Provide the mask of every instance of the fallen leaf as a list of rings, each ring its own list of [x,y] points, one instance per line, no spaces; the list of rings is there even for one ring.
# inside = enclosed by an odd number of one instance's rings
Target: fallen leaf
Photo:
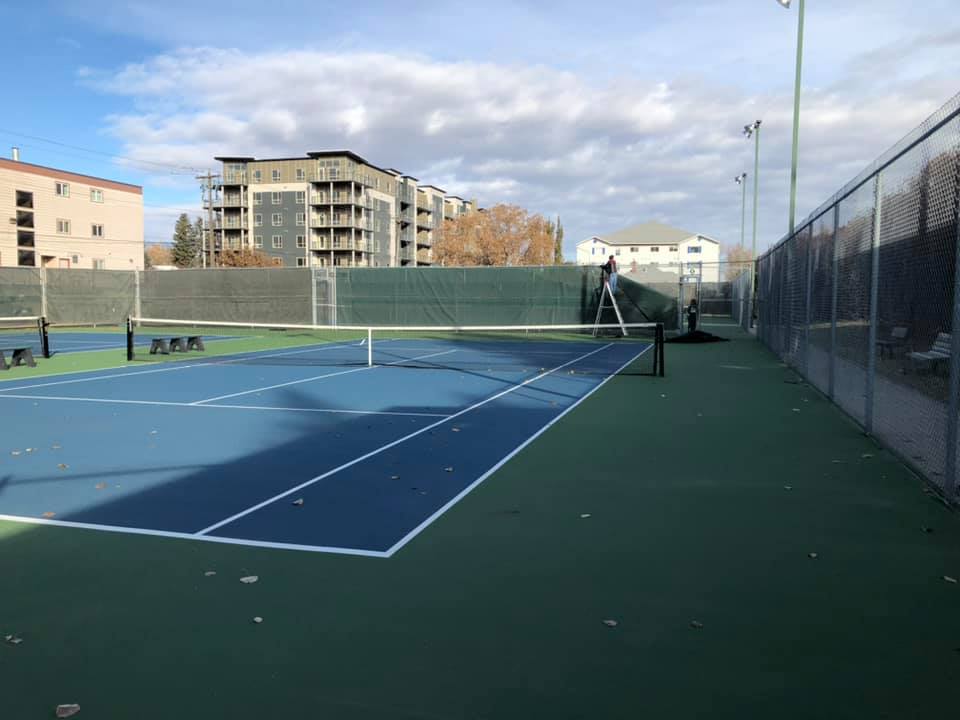
[[[452,430],[452,432],[456,432],[456,433],[460,432],[460,428],[458,427],[453,427]]]
[[[808,554],[808,557],[812,559],[817,559],[818,557],[818,553],[814,552],[812,552]]]
[[[33,448],[27,448],[26,447],[25,452],[29,454],[34,452],[37,449]]]
[[[61,463],[57,465],[60,470],[64,470],[68,469],[68,465],[63,463]]]
[[[930,534],[934,532],[933,528],[925,526],[922,526],[921,529],[923,533]]]
[[[252,584],[257,582],[259,578],[254,575],[249,576],[241,577],[240,582],[246,584]]]
[[[446,472],[451,473],[455,470],[454,469],[453,467],[449,467],[445,468],[445,470]]]
[[[49,512],[44,512],[42,516],[45,518],[53,518],[56,514],[55,512],[51,512],[47,511]]]
[[[61,445],[57,444],[53,444],[55,445],[52,445],[52,449],[55,450],[61,449]]]
[[[259,616],[253,617],[253,621],[255,624],[259,624],[263,622],[263,618]]]
[[[103,490],[107,487],[107,483],[102,482],[95,485],[95,489],[99,490]]]
[[[393,480],[399,480],[401,476],[397,475],[392,475],[390,479]]]
[[[958,580],[957,579],[950,576],[945,576],[942,577],[945,581],[951,584],[957,584]]]
[[[21,455],[21,451],[17,450],[15,450],[10,452],[12,456],[17,456]]]
[[[802,411],[798,408],[792,408],[793,412],[798,413]]]
[[[203,574],[207,577],[211,577],[214,576],[218,573],[215,571],[209,570],[211,571],[207,571]]]
[[[73,716],[80,712],[80,704],[62,704],[57,706],[56,711],[56,718],[68,718]]]
[[[593,516],[589,513],[584,513],[580,515],[581,520],[582,519],[586,519],[591,517]]]
[[[158,434],[158,431],[156,430],[151,430],[149,434],[154,435]]]
[[[602,621],[604,625],[610,628],[614,628],[618,626],[618,621],[611,619],[607,619]]]
[[[863,459],[871,459],[875,456],[874,455],[869,453],[865,453],[860,457]]]
[[[700,622],[696,620],[694,620],[690,622],[690,624],[691,628],[696,629],[703,629],[704,625]]]
[[[292,505],[297,506],[301,506],[304,504],[304,500],[301,498],[298,499],[292,502]]]
[[[5,642],[12,645],[18,645],[22,643],[24,639],[11,634],[4,637]]]
[[[783,490],[790,491],[794,488],[790,485],[785,485]]]

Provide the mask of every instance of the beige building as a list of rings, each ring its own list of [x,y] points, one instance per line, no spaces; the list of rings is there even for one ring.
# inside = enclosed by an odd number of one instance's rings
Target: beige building
[[[0,266],[16,266],[124,270],[144,268],[143,196],[141,187],[19,161],[0,159],[0,217],[8,218],[0,226]]]
[[[381,168],[348,151],[309,152],[305,157],[256,160],[249,157],[217,157],[223,163],[221,183],[212,202],[216,216],[214,228],[214,252],[250,248],[264,251],[277,266],[304,267],[352,266],[371,267],[430,265],[433,261],[433,240],[443,221],[477,209],[475,202],[448,195],[440,188],[420,183],[418,179],[394,169]]]
[[[605,236],[593,236],[577,244],[577,264],[582,265],[601,265],[613,254],[622,273],[635,272],[643,268],[653,268],[662,273],[670,273],[679,277],[682,269],[684,277],[699,276],[703,282],[718,282],[720,278],[720,246],[718,241],[707,236],[675,228],[656,222],[649,222],[627,228]]]

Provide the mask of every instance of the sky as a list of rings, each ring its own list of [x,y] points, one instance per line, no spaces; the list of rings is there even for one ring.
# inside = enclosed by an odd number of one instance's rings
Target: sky
[[[168,242],[178,213],[200,213],[199,174],[220,169],[213,156],[290,157],[327,149],[349,149],[382,167],[393,167],[485,206],[508,202],[551,217],[561,217],[567,257],[574,258],[576,242],[652,219],[718,239],[726,249],[741,241],[741,194],[733,177],[749,172],[747,244],[755,146],[741,135],[744,124],[762,119],[758,248],[775,244],[787,231],[797,12],[770,0],[640,0],[584,3],[565,0],[438,4],[419,0],[350,3],[234,0],[226,5],[172,0],[83,3],[40,0],[6,6],[0,77],[9,90],[0,121],[3,154],[18,145],[23,161],[139,184],[144,188],[146,241]],[[798,222],[960,90],[960,17],[949,0],[879,0],[807,1],[801,113]]]

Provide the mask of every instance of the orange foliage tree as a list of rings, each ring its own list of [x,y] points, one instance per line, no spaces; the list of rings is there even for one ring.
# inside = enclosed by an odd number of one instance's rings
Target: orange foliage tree
[[[266,254],[259,250],[244,249],[242,250],[223,250],[219,259],[219,263],[222,267],[235,268],[262,267],[273,267],[272,259]]]
[[[517,206],[501,204],[482,211],[463,215],[455,219],[444,221],[443,226],[434,234],[434,263],[449,266],[500,266],[551,265],[555,263],[555,231],[547,219],[538,214],[531,214]]]

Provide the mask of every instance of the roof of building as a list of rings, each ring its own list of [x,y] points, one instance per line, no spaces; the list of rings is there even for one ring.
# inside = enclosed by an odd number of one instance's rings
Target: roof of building
[[[668,226],[659,222],[651,221],[626,228],[604,236],[594,236],[583,241],[579,244],[591,242],[595,239],[614,246],[663,245],[678,244],[691,238],[698,238],[716,244],[720,243],[708,236]]]
[[[142,195],[142,186],[126,183],[45,166],[37,165],[17,160],[17,161],[0,158],[0,168],[49,177],[55,179],[91,184],[101,188],[109,188]]]

